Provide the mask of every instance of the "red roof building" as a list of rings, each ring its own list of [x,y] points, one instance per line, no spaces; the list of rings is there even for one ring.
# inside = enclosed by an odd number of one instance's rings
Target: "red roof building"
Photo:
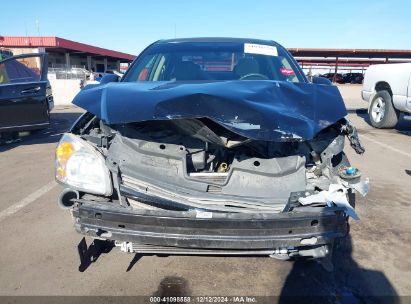
[[[35,37],[29,36],[0,36],[0,49],[5,49],[11,51],[14,55],[34,52],[47,52],[49,55],[49,67],[68,66],[84,67],[89,70],[93,69],[94,71],[103,72],[109,69],[119,69],[121,63],[130,63],[136,56],[118,51],[107,49],[58,37],[47,36],[43,37],[39,36]]]

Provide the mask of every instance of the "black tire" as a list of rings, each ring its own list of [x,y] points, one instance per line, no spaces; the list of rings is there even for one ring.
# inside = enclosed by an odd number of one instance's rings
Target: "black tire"
[[[372,126],[376,128],[393,128],[397,125],[399,117],[399,111],[394,108],[391,95],[388,91],[382,90],[376,94],[371,102],[369,110],[369,118]],[[381,112],[381,104],[385,105],[385,109]],[[382,113],[379,117],[378,113]]]

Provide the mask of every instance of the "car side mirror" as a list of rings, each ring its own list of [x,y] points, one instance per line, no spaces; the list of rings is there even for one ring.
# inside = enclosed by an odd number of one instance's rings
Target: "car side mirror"
[[[118,75],[112,74],[107,74],[103,76],[100,82],[100,84],[104,84],[114,82],[118,82],[120,77]]]
[[[329,79],[322,77],[312,76],[312,83],[315,84],[328,85],[332,85],[332,83]]]

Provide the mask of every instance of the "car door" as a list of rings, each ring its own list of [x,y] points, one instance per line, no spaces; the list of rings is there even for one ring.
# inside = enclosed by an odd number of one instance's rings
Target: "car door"
[[[47,54],[40,53],[29,54],[14,56],[0,61],[0,132],[26,130],[44,128],[49,125],[49,111],[48,102],[46,97],[48,84],[47,77]]]

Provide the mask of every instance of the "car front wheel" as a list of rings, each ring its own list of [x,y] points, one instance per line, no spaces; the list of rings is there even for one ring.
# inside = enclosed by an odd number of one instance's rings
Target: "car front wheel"
[[[377,128],[394,128],[397,124],[399,117],[399,112],[395,109],[393,105],[391,96],[388,91],[383,90],[378,92],[374,97],[371,103],[369,111],[369,116],[371,125]]]

